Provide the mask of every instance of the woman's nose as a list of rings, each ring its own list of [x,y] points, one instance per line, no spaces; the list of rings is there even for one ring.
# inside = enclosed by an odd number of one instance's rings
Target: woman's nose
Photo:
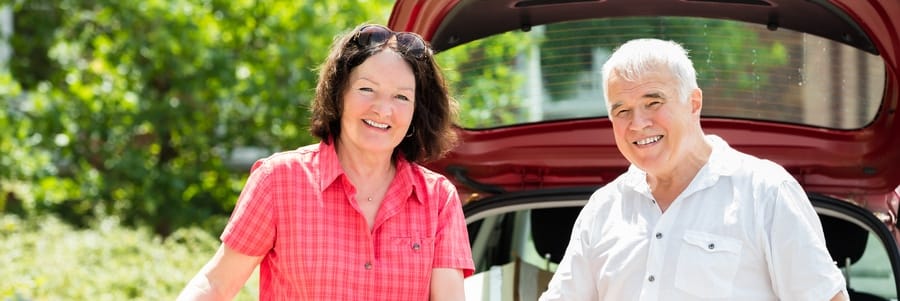
[[[377,97],[372,105],[372,110],[378,115],[383,117],[390,116],[392,110],[390,97]]]

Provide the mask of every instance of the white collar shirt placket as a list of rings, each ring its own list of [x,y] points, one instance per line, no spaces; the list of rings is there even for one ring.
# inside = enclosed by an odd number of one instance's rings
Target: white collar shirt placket
[[[661,300],[660,292],[662,283],[671,281],[672,280],[665,277],[671,277],[672,273],[666,271],[666,265],[667,254],[671,253],[669,250],[673,244],[669,234],[675,225],[674,224],[678,219],[681,211],[678,199],[671,204],[665,213],[661,211],[658,205],[650,193],[649,188],[645,186],[638,192],[645,197],[646,206],[641,206],[644,215],[648,220],[646,235],[648,249],[642,288],[640,293],[639,300],[646,301],[652,301]]]

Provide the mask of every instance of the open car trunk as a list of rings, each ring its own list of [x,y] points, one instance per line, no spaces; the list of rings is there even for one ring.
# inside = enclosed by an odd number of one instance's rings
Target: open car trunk
[[[476,269],[476,274],[466,279],[467,300],[499,300],[491,296],[516,296],[515,300],[535,300],[546,287],[569,242],[573,223],[595,187],[577,189],[559,189],[537,190],[521,193],[508,194],[465,206],[465,210]],[[894,275],[900,270],[900,254],[895,247],[896,243],[890,229],[870,212],[841,200],[818,194],[808,194],[821,220],[829,252],[836,263],[844,272],[852,300],[896,300],[900,283]]]
[[[426,166],[449,177],[458,188],[466,213],[478,274],[466,280],[471,300],[536,299],[563,255],[575,216],[593,191],[625,171],[629,164],[618,152],[603,103],[603,85],[599,79],[600,68],[614,48],[629,39],[647,37],[674,40],[689,49],[703,94],[702,123],[705,133],[719,135],[735,149],[780,164],[799,181],[819,214],[832,257],[845,273],[853,300],[897,300],[900,269],[897,220],[900,213],[900,125],[900,3],[896,0],[738,0],[398,0],[388,22],[391,29],[418,32],[431,43],[461,106],[460,136],[463,142],[443,159]]]

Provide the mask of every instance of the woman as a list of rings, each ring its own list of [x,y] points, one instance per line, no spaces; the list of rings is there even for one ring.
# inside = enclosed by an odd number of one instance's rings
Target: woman
[[[416,164],[442,157],[457,141],[452,126],[456,113],[456,102],[449,96],[445,82],[427,44],[417,34],[392,31],[379,25],[363,25],[338,40],[321,69],[312,111],[311,132],[321,139],[320,143],[273,155],[255,163],[229,222],[221,236],[223,243],[217,252],[186,287],[179,299],[231,299],[240,289],[256,266],[260,264],[260,300],[464,300],[463,278],[473,272],[468,236],[457,192],[447,179]]]

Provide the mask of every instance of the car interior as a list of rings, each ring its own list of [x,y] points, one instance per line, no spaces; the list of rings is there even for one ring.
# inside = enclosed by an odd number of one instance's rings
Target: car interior
[[[896,205],[887,204],[897,195],[897,169],[889,167],[897,159],[896,140],[881,143],[883,130],[896,130],[896,64],[887,64],[894,56],[876,45],[897,43],[892,26],[879,33],[885,23],[863,21],[856,15],[885,1],[814,1],[768,0],[763,1],[689,0],[675,1],[633,0],[625,1],[463,0],[449,4],[416,2],[392,13],[392,26],[423,33],[434,48],[460,101],[461,121],[465,142],[445,159],[428,167],[447,172],[458,186],[468,224],[476,274],[466,279],[467,298],[470,286],[484,300],[537,300],[564,255],[575,219],[598,183],[607,183],[628,167],[612,142],[606,108],[598,103],[604,92],[600,68],[615,47],[632,38],[647,37],[676,40],[690,50],[703,92],[703,122],[706,133],[719,135],[737,149],[781,164],[801,182],[820,218],[830,255],[844,274],[851,300],[898,300],[900,261],[895,238]],[[885,197],[871,202],[865,197],[885,193]],[[891,14],[881,9],[884,20]]]
[[[849,221],[834,217],[825,215],[819,215],[823,227],[823,231],[826,236],[826,245],[833,259],[836,263],[845,273],[845,277],[849,283],[852,283],[857,274],[849,272],[858,262],[866,250],[869,234],[867,230],[856,224]],[[887,298],[863,291],[855,289],[848,285],[848,291],[851,300],[887,300]]]

